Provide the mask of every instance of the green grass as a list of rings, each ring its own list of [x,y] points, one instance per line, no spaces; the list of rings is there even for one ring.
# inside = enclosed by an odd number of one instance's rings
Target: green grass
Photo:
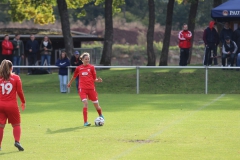
[[[140,69],[140,94],[205,94],[205,69]],[[136,94],[136,69],[112,69],[110,70],[98,70],[97,72],[98,76],[102,77],[104,82],[96,84],[98,93],[105,93]],[[233,70],[209,69],[208,74],[209,78],[208,83],[208,93],[213,94],[240,94],[240,82],[239,78],[240,72]],[[59,93],[59,86],[58,75],[55,73],[50,75],[35,75],[29,76],[25,75],[21,75],[22,80],[24,84],[24,88],[27,93],[33,93],[37,92],[42,93],[48,92],[49,93]],[[73,92],[76,93],[76,89],[72,87]]]
[[[22,135],[21,142],[25,149],[25,152],[18,152],[13,145],[12,129],[10,125],[7,125],[0,153],[0,160],[28,159],[51,160],[59,160],[63,159],[74,160],[78,159],[87,160],[94,160],[103,159],[110,160],[114,159],[139,160],[144,160],[148,159],[155,160],[204,160],[233,160],[240,159],[240,141],[239,136],[240,130],[239,103],[239,95],[203,94],[157,94],[153,95],[145,94],[138,95],[134,94],[100,94],[99,98],[106,121],[104,127],[83,127],[82,112],[82,105],[77,94],[71,94],[49,93],[26,93],[27,106],[26,110],[22,113]],[[94,110],[93,105],[89,102],[89,120],[92,124],[98,113]]]

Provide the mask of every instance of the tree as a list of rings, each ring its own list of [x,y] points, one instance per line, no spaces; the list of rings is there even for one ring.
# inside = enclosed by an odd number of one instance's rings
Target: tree
[[[62,32],[64,39],[65,50],[68,56],[71,57],[71,54],[72,56],[74,46],[73,45],[73,39],[72,39],[70,26],[69,17],[67,6],[67,4],[65,0],[57,0],[59,13],[60,15],[61,22]]]
[[[156,56],[155,56],[153,47],[154,35],[155,18],[155,7],[154,0],[148,0],[149,14],[149,21],[147,35],[147,51],[148,61],[147,66],[155,66],[156,64]]]
[[[166,21],[165,32],[163,42],[163,46],[160,58],[159,66],[167,66],[168,62],[168,55],[170,40],[171,35],[172,23],[173,12],[174,4],[175,0],[170,0],[168,1],[167,10]]]
[[[192,49],[194,37],[194,32],[195,28],[196,20],[197,13],[199,0],[191,0],[190,11],[189,10],[188,21],[188,30],[192,32],[191,46],[189,51],[189,55],[188,64],[190,64],[191,60],[192,53]]]
[[[101,64],[105,66],[110,66],[111,64],[112,49],[113,41],[113,27],[112,10],[112,6],[113,0],[105,0],[105,28],[104,43],[102,55],[100,63]]]
[[[34,19],[34,23],[43,25],[56,22],[55,21],[55,17],[53,14],[53,7],[57,5],[58,5],[59,12],[61,21],[62,29],[64,40],[65,46],[68,56],[71,56],[73,48],[73,41],[71,35],[69,19],[68,10],[69,8],[74,9],[80,8],[84,8],[84,4],[85,5],[92,2],[93,0],[57,0],[57,4],[55,0],[44,0],[40,1],[36,0],[10,0],[11,9],[9,11],[13,21],[21,22],[24,20],[29,20]],[[120,10],[121,9],[117,6],[121,6],[123,3],[124,5],[124,0],[111,0],[114,7],[111,6],[111,12],[119,12]],[[105,0],[94,0],[95,1],[95,5],[99,5],[105,2]],[[78,16],[82,16],[86,15],[86,10],[82,9]],[[109,33],[110,32],[105,32],[105,35]],[[109,25],[112,25],[111,21]],[[108,44],[108,42],[107,42],[103,44]],[[108,51],[106,54],[109,55]],[[112,13],[111,16],[112,18]]]

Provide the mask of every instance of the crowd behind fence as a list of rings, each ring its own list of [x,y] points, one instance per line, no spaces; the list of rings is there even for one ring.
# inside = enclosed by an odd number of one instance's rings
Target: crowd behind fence
[[[140,75],[139,70],[142,69],[204,69],[205,71],[205,94],[208,94],[208,78],[209,80],[208,73],[209,69],[229,69],[228,67],[212,66],[95,66],[96,69],[106,69],[117,68],[132,69],[136,69],[136,94],[140,94],[140,89],[139,91],[140,85]],[[60,67],[54,66],[12,66],[15,68],[21,68],[25,69],[30,68],[41,68],[45,69],[49,68],[53,69],[57,69]],[[71,71],[72,68],[76,68],[76,66],[69,66],[68,69],[68,81],[70,81]],[[240,67],[231,67],[231,69],[240,69]],[[68,88],[68,93],[70,93],[70,88]]]

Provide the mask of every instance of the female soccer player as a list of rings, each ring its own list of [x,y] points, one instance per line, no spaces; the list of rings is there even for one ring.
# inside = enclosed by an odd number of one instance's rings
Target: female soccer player
[[[95,83],[93,82],[102,82],[102,79],[96,77],[96,71],[94,66],[90,64],[89,65],[90,60],[90,56],[88,52],[87,54],[86,52],[81,55],[80,60],[84,63],[75,69],[74,74],[69,83],[68,82],[68,87],[70,87],[74,79],[78,76],[79,76],[79,95],[83,103],[83,112],[84,126],[89,126],[91,125],[87,120],[88,104],[88,100],[86,99],[90,99],[93,103],[100,117],[101,116],[103,118],[101,106],[100,108],[99,104],[96,90],[95,89]]]
[[[7,60],[3,60],[1,63],[0,70],[0,151],[1,149],[1,143],[2,141],[4,128],[7,120],[8,120],[8,123],[11,123],[13,128],[13,134],[15,141],[14,145],[18,148],[19,151],[24,151],[24,148],[21,146],[20,141],[21,130],[20,123],[20,113],[17,102],[17,95],[18,95],[22,103],[21,104],[22,111],[24,111],[25,107],[25,102],[24,93],[23,93],[21,80],[19,76],[12,73],[13,68],[12,65],[11,61]]]

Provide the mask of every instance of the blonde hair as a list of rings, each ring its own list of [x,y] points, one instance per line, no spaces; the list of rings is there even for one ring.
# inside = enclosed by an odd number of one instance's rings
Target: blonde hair
[[[82,61],[86,55],[87,56],[90,58],[90,54],[88,52],[84,52],[83,55],[82,53],[79,59]]]
[[[1,62],[0,69],[0,77],[4,79],[5,80],[9,80],[10,76],[12,72],[11,73],[12,69],[11,71],[12,66],[13,66],[11,61],[5,59]]]

